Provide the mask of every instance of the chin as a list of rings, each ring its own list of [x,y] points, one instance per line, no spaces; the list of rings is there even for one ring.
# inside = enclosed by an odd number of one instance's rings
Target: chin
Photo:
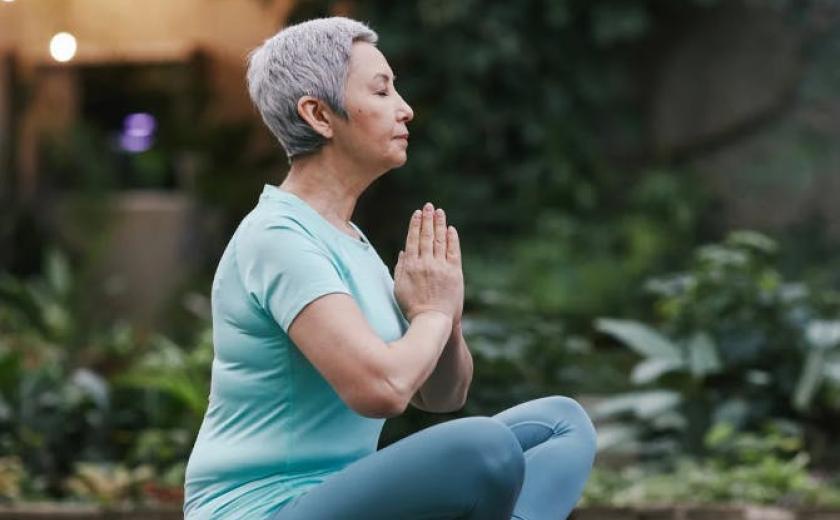
[[[383,173],[402,167],[407,161],[405,157],[401,160],[393,159],[389,161],[382,163],[381,170]]]
[[[394,159],[381,163],[378,176],[383,175],[395,169],[397,169],[404,165],[407,161],[407,158],[404,157],[400,160]]]
[[[406,163],[408,158],[407,153],[403,151],[403,152],[397,155],[394,159],[392,168],[397,168],[402,166]]]

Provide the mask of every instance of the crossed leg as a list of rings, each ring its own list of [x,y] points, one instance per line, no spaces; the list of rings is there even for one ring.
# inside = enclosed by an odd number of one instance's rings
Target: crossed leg
[[[330,520],[340,518],[363,518],[371,520],[407,520],[457,519],[478,520],[534,520],[566,518],[579,498],[591,469],[595,450],[595,431],[586,413],[574,400],[558,396],[551,396],[523,403],[491,417],[470,417],[445,422],[410,435],[350,465],[280,509],[272,520]]]
[[[593,464],[596,448],[596,432],[588,415],[576,401],[562,396],[550,396],[522,403],[495,415],[494,418],[504,423],[514,432],[524,452],[526,469],[523,485],[514,510],[513,518],[523,520],[566,519],[581,496]]]

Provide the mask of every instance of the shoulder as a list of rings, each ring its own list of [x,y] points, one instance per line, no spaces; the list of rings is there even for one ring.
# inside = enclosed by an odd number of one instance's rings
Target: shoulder
[[[268,251],[275,253],[282,251],[293,251],[301,249],[312,249],[326,252],[326,241],[319,235],[318,230],[308,225],[300,218],[288,212],[276,211],[271,212],[263,211],[253,211],[243,221],[236,233],[234,240],[238,251]]]

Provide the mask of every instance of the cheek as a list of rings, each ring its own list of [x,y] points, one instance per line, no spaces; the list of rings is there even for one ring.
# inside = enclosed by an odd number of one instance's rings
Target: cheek
[[[361,133],[368,137],[385,136],[390,137],[392,130],[389,120],[385,117],[382,112],[370,108],[362,107],[355,107],[352,111],[353,117],[357,126]]]

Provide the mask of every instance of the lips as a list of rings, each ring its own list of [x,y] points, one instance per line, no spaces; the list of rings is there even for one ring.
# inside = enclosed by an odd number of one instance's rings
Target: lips
[[[407,133],[405,134],[401,134],[394,137],[396,139],[405,139],[407,142],[409,135],[408,133]]]

